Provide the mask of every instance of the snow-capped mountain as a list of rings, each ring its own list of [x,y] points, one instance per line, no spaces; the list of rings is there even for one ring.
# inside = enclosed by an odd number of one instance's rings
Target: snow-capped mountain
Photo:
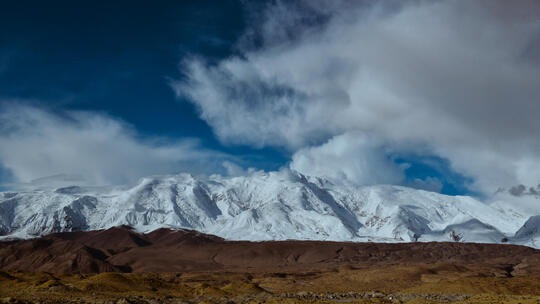
[[[292,239],[405,242],[414,241],[454,241],[498,243],[505,242],[538,246],[540,220],[538,216],[529,218],[516,212],[509,213],[468,196],[450,196],[398,186],[381,185],[371,186],[335,185],[321,178],[309,177],[286,170],[271,173],[257,172],[241,177],[228,177],[216,176],[196,178],[188,174],[143,178],[135,187],[97,188],[72,186],[54,189],[39,189],[16,192],[0,192],[0,233],[3,238],[24,238],[63,231],[103,229],[120,225],[129,225],[144,232],[163,227],[192,229],[234,240],[275,240]]]

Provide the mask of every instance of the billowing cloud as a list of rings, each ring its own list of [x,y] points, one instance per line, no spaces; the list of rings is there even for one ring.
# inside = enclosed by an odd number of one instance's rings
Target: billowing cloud
[[[434,192],[439,192],[442,190],[443,186],[442,182],[437,178],[433,177],[428,177],[424,179],[415,178],[412,182],[408,184],[408,186],[419,189],[421,189]]]
[[[384,150],[371,146],[359,148],[359,144],[367,138],[376,138],[379,146],[402,152],[434,155],[449,160],[453,170],[474,179],[470,190],[492,193],[499,187],[521,184],[536,185],[540,180],[540,22],[540,5],[535,0],[506,1],[502,0],[446,1],[308,1],[292,4],[280,2],[267,8],[258,23],[249,30],[239,46],[240,55],[230,57],[214,65],[197,58],[186,60],[182,66],[186,79],[173,84],[177,94],[186,97],[198,107],[201,117],[206,120],[223,142],[258,146],[279,146],[295,152],[291,166],[303,171],[324,172],[333,176],[342,175],[361,182],[377,182],[388,179],[372,173],[386,170],[392,165],[385,161]],[[358,157],[363,155],[376,161],[359,162]],[[322,168],[326,155],[330,160],[327,168]],[[396,172],[389,181],[400,176]]]
[[[132,182],[143,176],[158,174],[176,173],[183,171],[203,173],[219,170],[223,161],[231,158],[222,154],[201,148],[196,140],[188,139],[174,141],[161,138],[143,138],[129,125],[115,118],[100,113],[77,111],[55,113],[36,107],[10,103],[1,107],[0,116],[0,158],[3,167],[9,169],[18,183],[49,184],[67,183],[104,185]]]
[[[349,133],[332,138],[327,142],[319,146],[303,148],[298,151],[294,154],[290,165],[291,169],[313,176],[324,176],[335,181],[349,181],[358,184],[398,184],[403,182],[404,176],[402,169],[390,159],[386,155],[385,148],[375,139],[364,136],[360,134],[347,134]]]

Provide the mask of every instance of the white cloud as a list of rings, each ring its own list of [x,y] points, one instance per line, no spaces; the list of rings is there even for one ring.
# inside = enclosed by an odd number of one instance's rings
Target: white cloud
[[[443,186],[442,182],[437,178],[433,177],[427,177],[424,179],[415,178],[412,182],[408,184],[408,186],[419,189],[421,189],[434,192],[439,192],[442,190]]]
[[[235,163],[234,163],[230,161],[223,161],[222,166],[224,167],[226,171],[226,175],[232,177],[242,176],[247,174],[247,171],[243,168]]]
[[[132,182],[143,176],[156,174],[177,173],[181,171],[201,172],[222,170],[221,163],[229,156],[201,148],[196,140],[188,139],[172,141],[160,138],[143,138],[129,125],[117,119],[99,113],[76,111],[55,113],[31,106],[9,103],[0,107],[0,158],[2,166],[10,170],[18,182],[42,181],[41,177],[52,176],[55,182],[73,183],[74,176],[78,185],[82,182],[89,184],[115,184]]]
[[[347,133],[336,137],[319,146],[305,148],[298,151],[294,154],[290,165],[291,169],[313,176],[323,176],[330,179],[335,182],[348,181],[358,184],[396,184],[401,183],[404,179],[404,175],[402,169],[390,159],[386,156],[385,149],[376,139],[366,137],[359,134],[351,134]]]
[[[265,11],[263,21],[248,32],[239,47],[241,55],[228,58],[214,65],[210,65],[196,58],[184,62],[183,66],[187,79],[173,85],[177,93],[188,98],[199,108],[201,117],[209,123],[223,142],[258,146],[279,146],[297,152],[292,165],[306,170],[339,174],[363,182],[379,182],[380,176],[370,180],[361,173],[352,172],[347,166],[356,161],[357,154],[338,151],[354,151],[365,136],[377,139],[382,145],[395,151],[430,153],[449,160],[453,170],[473,178],[472,190],[492,193],[499,187],[519,184],[536,185],[540,180],[540,85],[540,7],[535,0],[512,1],[494,0],[463,1],[448,0],[444,1],[358,2],[342,2],[306,1],[301,6],[279,2]],[[319,155],[331,152],[336,151],[333,155],[337,168],[323,169]],[[388,166],[386,162],[374,161],[361,166],[365,172],[378,172]],[[360,134],[358,139],[345,142],[338,137],[345,133]],[[316,14],[323,22],[314,22]]]

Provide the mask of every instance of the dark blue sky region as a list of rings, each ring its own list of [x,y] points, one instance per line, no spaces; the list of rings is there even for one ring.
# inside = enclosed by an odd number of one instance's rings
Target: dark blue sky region
[[[243,27],[242,8],[236,1],[216,1],[210,4],[197,1],[165,1],[156,6],[147,1],[73,1],[31,2],[19,1],[3,4],[0,13],[0,39],[3,71],[0,75],[0,97],[5,98],[35,99],[46,103],[51,107],[105,111],[114,116],[118,116],[135,125],[143,132],[166,134],[172,136],[195,136],[211,139],[211,129],[194,114],[192,104],[177,101],[166,79],[180,77],[178,64],[184,54],[194,53],[217,58],[227,56]]]
[[[21,100],[43,106],[52,111],[79,110],[99,111],[128,122],[143,136],[164,136],[170,138],[192,137],[200,139],[204,147],[234,155],[243,160],[247,165],[266,170],[274,170],[290,161],[290,152],[275,148],[256,149],[245,146],[233,146],[221,144],[205,121],[201,120],[193,104],[179,99],[169,85],[169,81],[183,78],[178,65],[186,55],[204,56],[206,61],[219,60],[235,53],[235,45],[247,26],[246,10],[241,1],[222,1],[160,1],[158,5],[148,1],[4,1],[0,6],[0,100]],[[452,172],[447,162],[440,159],[434,167],[422,158],[399,158],[396,162],[408,162],[410,166],[405,172],[409,182],[431,176],[441,180],[443,194],[465,194],[467,179]],[[0,181],[6,182],[12,178],[9,172],[0,169]]]

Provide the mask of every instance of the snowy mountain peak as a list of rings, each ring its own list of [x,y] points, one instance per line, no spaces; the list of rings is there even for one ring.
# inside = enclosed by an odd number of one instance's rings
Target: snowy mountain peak
[[[318,240],[407,242],[412,241],[457,241],[497,243],[507,241],[535,246],[526,232],[530,225],[521,227],[526,220],[524,216],[514,213],[510,215],[499,209],[467,196],[449,196],[404,187],[384,185],[372,186],[337,185],[321,178],[303,175],[287,170],[275,172],[254,172],[247,176],[233,177],[212,176],[200,178],[187,174],[143,178],[134,187],[93,188],[74,186],[59,188],[0,193],[0,233],[5,237],[31,237],[52,232],[103,229],[121,225],[129,225],[140,231],[149,231],[164,227],[193,229],[230,239],[251,240],[313,239]]]
[[[531,216],[524,224],[516,233],[514,239],[518,240],[525,244],[536,248],[540,247],[540,215],[535,216]]]

